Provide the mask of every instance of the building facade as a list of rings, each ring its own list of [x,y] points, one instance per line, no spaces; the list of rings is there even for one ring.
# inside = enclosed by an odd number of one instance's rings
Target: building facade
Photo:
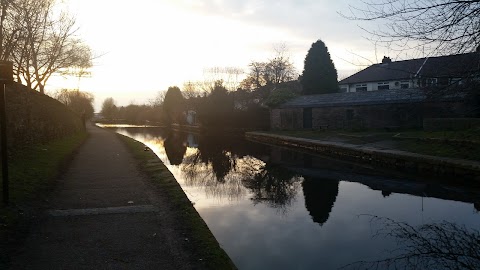
[[[444,56],[423,58],[400,61],[393,61],[385,56],[381,63],[373,65],[351,76],[340,81],[339,85],[341,92],[360,92],[384,90],[391,90],[417,88],[445,87],[464,84],[470,80],[478,80],[480,77],[480,52]]]

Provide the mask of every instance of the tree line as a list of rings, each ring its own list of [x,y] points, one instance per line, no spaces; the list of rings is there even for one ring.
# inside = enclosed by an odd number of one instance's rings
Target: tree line
[[[171,86],[165,92],[161,92],[147,105],[135,105],[131,104],[125,107],[118,107],[112,97],[103,101],[101,113],[106,119],[120,119],[132,122],[141,122],[150,121],[165,124],[186,124],[194,118],[195,124],[200,124],[204,127],[215,128],[225,127],[234,128],[268,128],[269,122],[269,110],[299,95],[334,93],[339,91],[337,73],[327,47],[323,41],[319,40],[312,44],[305,58],[305,66],[302,74],[298,73],[288,55],[288,51],[284,45],[275,46],[274,56],[266,61],[252,61],[249,65],[243,80],[239,82],[235,80],[243,73],[240,68],[212,68],[207,70],[208,79],[201,82],[186,82],[181,90],[178,86]]]

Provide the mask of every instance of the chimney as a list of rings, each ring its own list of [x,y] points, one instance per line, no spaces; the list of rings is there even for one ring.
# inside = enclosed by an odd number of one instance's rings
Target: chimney
[[[382,60],[382,64],[387,64],[392,62],[391,58],[386,56],[384,56]]]

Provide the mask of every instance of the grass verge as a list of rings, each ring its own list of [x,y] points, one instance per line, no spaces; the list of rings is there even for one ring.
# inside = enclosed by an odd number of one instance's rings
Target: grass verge
[[[430,142],[426,143],[422,141],[410,140],[404,140],[396,142],[396,148],[404,151],[426,155],[462,159],[472,160],[476,161],[480,161],[480,145],[476,144],[461,144],[461,145],[448,142]]]
[[[9,206],[0,206],[0,269],[9,264],[8,253],[25,235],[29,227],[29,223],[42,201],[46,199],[54,185],[58,176],[63,170],[73,154],[85,140],[88,136],[87,133],[82,133],[45,144],[33,146],[19,150],[9,157],[9,178],[10,202]],[[0,187],[0,195],[4,191]]]
[[[164,192],[176,213],[181,221],[188,238],[190,239],[190,245],[193,249],[195,254],[202,258],[207,269],[236,269],[234,264],[225,252],[220,246],[208,227],[193,206],[174,177],[157,156],[151,151],[144,151],[145,145],[125,136],[117,134],[128,147],[136,160],[140,169],[145,172],[154,185]]]

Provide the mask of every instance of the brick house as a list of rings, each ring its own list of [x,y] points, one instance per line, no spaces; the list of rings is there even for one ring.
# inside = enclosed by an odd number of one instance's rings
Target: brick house
[[[468,110],[464,103],[466,93],[457,90],[463,85],[472,80],[478,80],[480,73],[480,53],[468,53],[464,54],[392,62],[389,58],[385,57],[381,64],[375,64],[339,82],[341,93],[301,96],[283,104],[278,108],[271,110],[271,129],[322,129],[389,128],[422,128],[424,118],[464,116]],[[446,89],[450,91],[441,91]]]

